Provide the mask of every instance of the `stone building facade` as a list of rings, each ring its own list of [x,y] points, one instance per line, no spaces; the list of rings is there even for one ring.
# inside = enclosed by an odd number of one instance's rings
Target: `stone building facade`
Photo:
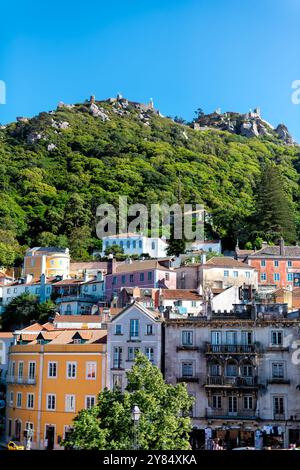
[[[245,312],[225,315],[215,314],[209,319],[194,318],[178,320],[165,320],[165,378],[168,383],[186,382],[190,393],[195,399],[192,413],[194,429],[193,436],[195,448],[209,448],[212,438],[221,439],[231,447],[248,446],[257,446],[287,447],[291,443],[300,442],[300,374],[299,357],[300,319],[274,318],[266,313],[258,318]]]

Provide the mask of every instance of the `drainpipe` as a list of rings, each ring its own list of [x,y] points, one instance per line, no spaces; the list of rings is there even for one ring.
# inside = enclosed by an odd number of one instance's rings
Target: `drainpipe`
[[[38,403],[37,430],[37,445],[38,449],[41,449],[41,420],[42,400],[42,395],[43,375],[44,351],[44,347],[42,344],[40,347],[40,361],[38,391]]]

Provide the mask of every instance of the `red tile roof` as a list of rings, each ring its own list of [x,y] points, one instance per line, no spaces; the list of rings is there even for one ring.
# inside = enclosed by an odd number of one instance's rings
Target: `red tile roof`
[[[196,290],[180,289],[161,289],[161,294],[164,298],[165,299],[186,300],[198,300],[202,299],[202,297]]]

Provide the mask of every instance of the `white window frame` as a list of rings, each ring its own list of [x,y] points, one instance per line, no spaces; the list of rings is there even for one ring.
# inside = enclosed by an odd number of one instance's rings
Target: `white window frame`
[[[36,361],[29,361],[28,364],[28,377],[29,381],[30,379],[32,380],[36,378]],[[34,366],[34,372],[33,376],[29,373],[31,372],[30,369],[31,364],[35,365]]]
[[[70,412],[75,413],[76,411],[76,395],[74,394],[66,394],[65,397],[65,412]],[[70,405],[74,404],[73,405],[73,406]]]
[[[85,398],[85,409],[89,409],[93,407],[94,405],[95,407],[96,401],[96,396],[94,395],[86,395]],[[90,401],[93,400],[93,405],[90,403],[87,402]]]
[[[67,361],[66,366],[66,378],[71,380],[75,380],[77,377],[77,362],[75,361]],[[69,373],[69,366],[71,366],[71,370],[73,373],[73,366],[75,366],[75,374],[74,376],[70,376]]]
[[[27,393],[26,398],[26,408],[29,409],[34,409],[34,393]],[[32,406],[29,406],[30,403],[29,402],[29,397],[32,397],[32,401]]]
[[[56,411],[56,394],[50,393],[48,394],[46,394],[46,410],[49,411]],[[52,397],[51,402],[52,405],[52,400],[54,396],[54,408],[49,408],[49,398]]]
[[[96,380],[97,376],[97,362],[93,361],[89,361],[87,362],[86,363],[86,380]],[[95,376],[96,377],[89,377],[89,368],[90,366],[94,366]]]
[[[58,362],[56,361],[48,361],[47,371],[47,375],[48,379],[56,379],[58,376]],[[55,364],[55,377],[54,375],[50,375],[50,364]]]
[[[22,392],[17,392],[16,397],[16,408],[22,408],[22,402],[23,398],[22,394],[23,396]],[[20,398],[20,404],[19,401],[19,396]]]

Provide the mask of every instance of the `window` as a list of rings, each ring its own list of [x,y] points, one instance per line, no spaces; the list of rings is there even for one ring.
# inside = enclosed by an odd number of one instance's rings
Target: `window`
[[[278,260],[274,260],[274,267],[278,267],[279,265],[279,264]]]
[[[211,341],[212,345],[221,345],[221,335],[222,335],[221,331],[212,331],[211,334]]]
[[[132,243],[134,249],[136,249],[136,241],[135,239]]]
[[[89,395],[85,397],[85,408],[88,409],[93,407],[94,405],[95,407],[95,396],[93,395]]]
[[[75,379],[77,374],[77,362],[67,362],[67,378],[70,379]]]
[[[292,273],[288,273],[287,276],[287,281],[293,281],[293,274]]]
[[[274,273],[274,281],[280,281],[280,274],[278,273]]]
[[[229,275],[229,271],[228,270],[224,270],[224,277],[228,277]]]
[[[130,247],[131,243],[130,245],[130,240],[128,240],[127,243],[127,248],[131,248]]]
[[[124,244],[123,240],[121,240],[120,243],[120,247],[123,248]]]
[[[152,347],[146,347],[145,350],[145,354],[148,359],[150,362],[154,362],[154,348]]]
[[[272,378],[277,379],[283,379],[284,377],[284,364],[282,363],[272,363]]]
[[[235,331],[226,331],[226,344],[229,345],[237,345],[237,332]]]
[[[122,325],[120,324],[116,324],[115,327],[115,334],[117,335],[121,335],[122,333]]]
[[[25,287],[25,293],[29,293],[29,288],[27,287]]]
[[[11,293],[11,289],[9,287],[7,290],[7,294],[10,294]]]
[[[275,415],[280,414],[280,415],[284,415],[285,414],[284,401],[284,397],[280,396],[275,396],[277,397],[273,397],[273,410]]]
[[[48,378],[56,378],[57,376],[57,362],[49,362],[48,365]]]
[[[50,263],[52,267],[54,264],[54,260],[51,260]]]
[[[220,395],[213,395],[212,398],[212,408],[217,409],[221,409],[222,407],[222,396]]]
[[[126,275],[122,275],[121,278],[122,285],[123,284],[127,283],[126,282]]]
[[[40,288],[36,288],[35,291],[36,294],[39,294],[40,292]]]
[[[113,374],[113,388],[114,390],[118,389],[122,390],[122,375],[117,374]]]
[[[245,377],[252,377],[253,375],[253,367],[254,366],[250,365],[247,364],[242,366],[242,376]]]
[[[242,331],[241,334],[241,341],[242,345],[251,345],[253,342],[252,331]]]
[[[233,275],[236,279],[238,276],[238,271],[233,271]]]
[[[21,379],[23,378],[24,362],[22,361],[23,362],[19,362],[18,365],[18,378]]]
[[[115,285],[117,284],[117,277],[115,276],[114,275],[112,284]]]
[[[8,436],[11,437],[12,435],[12,419],[8,419]]]
[[[34,424],[31,422],[27,422],[29,421],[25,422],[25,429],[33,431],[32,432],[32,436],[33,436],[34,430]]]
[[[211,364],[210,367],[210,375],[216,377],[220,376],[221,374],[221,368],[220,364]]]
[[[150,270],[147,275],[148,280],[150,280],[151,282],[152,278],[152,273]]]
[[[130,322],[130,337],[137,338],[139,335],[139,320],[135,319],[131,319]]]
[[[132,283],[134,282],[134,275],[132,274],[130,274],[129,278],[129,282]]]
[[[248,410],[252,410],[253,408],[253,397],[251,396],[244,396],[243,401],[244,409]]]
[[[46,399],[46,406],[47,410],[52,411],[56,409],[56,395],[52,394],[47,394]]]
[[[65,395],[65,411],[68,412],[75,412],[75,395]]]
[[[22,394],[21,392],[17,392],[17,398],[16,407],[20,408],[22,405]]]
[[[86,365],[86,379],[92,380],[96,379],[96,366],[97,366],[96,362],[87,362]]]
[[[151,249],[154,250],[155,250],[155,243],[153,240],[151,244]]]
[[[34,362],[29,362],[28,373],[28,378],[30,379],[34,379],[35,377],[36,363]]]
[[[229,413],[237,413],[237,397],[235,396],[229,396],[228,399],[228,409]]]
[[[271,334],[271,344],[274,345],[282,345],[283,343],[283,332],[281,331],[272,331]]]
[[[84,287],[84,292],[87,292],[88,291],[88,287],[86,284]]]
[[[113,361],[113,368],[118,369],[120,369],[122,366],[122,348],[120,347],[116,347],[114,348]]]
[[[250,278],[250,273],[251,272],[247,271],[245,273],[246,278]]]
[[[140,273],[140,281],[144,281],[144,273]]]
[[[142,240],[139,240],[139,248],[142,248]]]
[[[182,331],[182,345],[185,346],[192,346],[193,344],[193,331]]]
[[[261,260],[261,267],[265,267],[266,265],[266,261],[265,260]]]
[[[165,280],[168,281],[170,280],[170,274],[169,273],[165,273]]]
[[[17,288],[14,288],[13,291],[15,293],[17,293]]]
[[[135,357],[139,351],[139,348],[128,347],[128,361],[134,361]]]
[[[266,273],[261,273],[260,279],[262,280],[260,281],[265,281],[266,279]]]
[[[287,261],[287,266],[290,267],[292,267],[292,261],[290,260]]]
[[[182,364],[182,377],[192,377],[193,375],[193,363],[191,362],[185,362],[183,363]]]
[[[193,301],[195,300],[191,301],[191,307],[197,307],[197,301]]]
[[[226,365],[226,376],[229,377],[236,377],[237,375],[237,365],[232,363],[230,363]]]
[[[147,324],[146,327],[146,334],[149,335],[153,335],[153,325],[151,324]]]
[[[28,393],[27,396],[27,408],[29,409],[33,409],[34,407],[34,394],[30,393]]]
[[[11,376],[15,376],[15,368],[16,364],[14,360],[11,364]]]
[[[9,402],[10,406],[13,406],[14,400],[14,393],[15,392],[11,391],[9,397]]]

